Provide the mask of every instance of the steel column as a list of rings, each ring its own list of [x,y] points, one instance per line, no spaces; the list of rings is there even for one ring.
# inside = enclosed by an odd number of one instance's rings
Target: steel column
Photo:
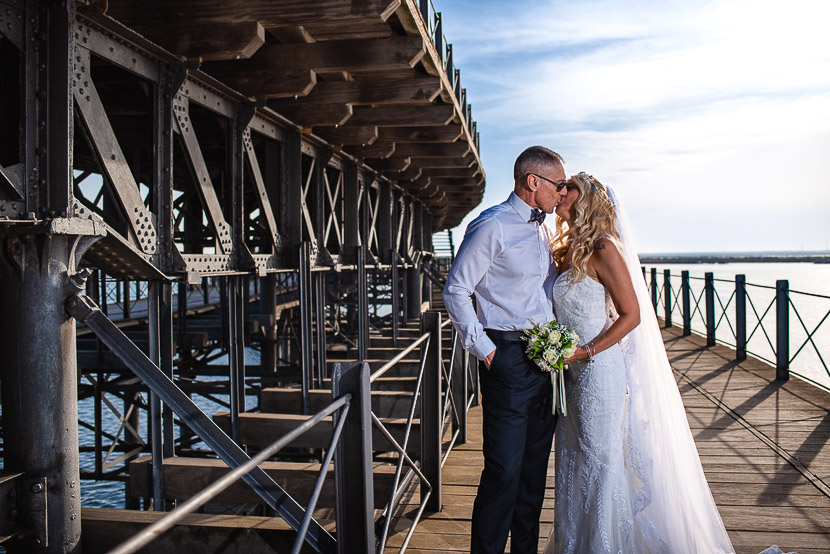
[[[155,392],[150,391],[149,406],[149,431],[151,447],[152,467],[152,483],[153,511],[165,511],[164,493],[163,450],[162,414],[161,400]],[[161,291],[159,282],[150,282],[148,298],[148,320],[149,358],[153,363],[161,368],[160,308],[159,308]]]
[[[391,298],[390,303],[392,331],[392,342],[393,348],[397,348],[398,344],[400,309],[400,296],[398,270],[398,253],[394,248],[389,251],[389,257],[391,266],[390,271],[390,282],[391,280],[390,292]]]
[[[360,246],[357,250],[357,296],[358,356],[358,361],[364,362],[368,357],[369,335],[368,283],[366,265],[367,251],[365,246]]]
[[[2,384],[4,467],[5,471],[22,471],[33,484],[25,487],[19,502],[22,509],[21,518],[34,533],[18,544],[9,546],[9,552],[37,552],[58,553],[79,552],[81,532],[77,410],[77,370],[75,339],[76,325],[63,308],[65,298],[73,288],[67,274],[74,274],[76,237],[60,235],[50,236],[25,235],[1,237],[4,255],[0,262],[0,309],[4,315],[0,320],[0,351],[4,352],[1,366]]]
[[[326,328],[325,313],[326,299],[325,272],[312,272],[312,276],[314,291],[314,317],[316,326],[315,341],[315,347],[314,351],[315,357],[314,363],[316,372],[314,383],[316,388],[322,389],[326,370]]]
[[[299,255],[299,282],[300,322],[300,363],[302,383],[302,401],[303,413],[308,413],[309,392],[312,381],[313,352],[312,305],[311,247],[309,242],[304,241],[300,244]]]
[[[271,274],[261,278],[260,295],[260,301],[261,313],[269,316],[268,321],[268,325],[263,325],[263,335],[261,353],[261,371],[276,374],[278,357],[277,350],[276,292],[276,276]]]

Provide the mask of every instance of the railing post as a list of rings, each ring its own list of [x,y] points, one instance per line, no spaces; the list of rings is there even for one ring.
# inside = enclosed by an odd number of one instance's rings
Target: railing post
[[[366,256],[367,254],[365,246],[359,246],[357,252],[357,315],[358,335],[357,339],[358,347],[358,360],[362,362],[368,358],[369,328],[368,293],[368,286],[366,264]]]
[[[657,267],[652,267],[650,271],[651,295],[652,304],[656,315],[657,313],[658,298],[657,271]]]
[[[671,275],[670,269],[665,269],[663,273],[664,281],[664,315],[665,325],[667,328],[672,326],[672,320]]]
[[[741,361],[747,358],[746,350],[746,280],[745,275],[740,274],[735,276],[735,296],[736,302],[735,306],[736,312],[736,360]]]
[[[456,410],[457,420],[453,419],[453,430],[459,430],[458,440],[458,444],[465,444],[467,441],[467,405],[468,391],[467,368],[465,362],[467,358],[466,353],[462,348],[460,337],[454,329],[451,334],[452,338],[452,374],[450,375],[452,387],[453,402]]]
[[[129,319],[131,315],[131,297],[129,285],[129,281],[124,280],[123,283],[123,294],[122,313],[123,319]]]
[[[439,56],[442,61],[442,66],[445,66],[445,61],[444,42],[443,31],[442,14],[439,12],[435,14],[435,35],[433,39],[434,44]]]
[[[425,359],[421,396],[421,459],[423,473],[433,489],[424,508],[429,512],[438,512],[442,509],[441,469],[442,404],[441,399],[441,316],[439,311],[428,311],[421,314],[421,334],[430,333],[430,338],[422,354]],[[421,496],[426,495],[428,488],[426,483],[421,484]]]
[[[298,282],[300,310],[300,355],[302,402],[303,413],[308,414],[309,393],[312,383],[313,373],[313,340],[312,317],[313,304],[312,297],[311,254],[311,244],[305,241],[300,244],[299,257],[299,269]]]
[[[397,251],[393,248],[390,252],[390,306],[391,312],[392,342],[393,348],[397,348],[398,344],[399,326],[400,302],[398,263],[399,257]]]
[[[373,478],[372,467],[372,423],[371,418],[370,373],[368,363],[357,363],[347,364],[335,363],[332,374],[332,397],[336,399],[346,394],[351,394],[352,398],[335,454],[335,476],[337,548],[339,554],[373,552],[375,547]],[[336,424],[341,415],[339,411],[334,417]]]
[[[712,272],[707,272],[705,275],[705,299],[707,347],[716,345],[715,332],[715,304],[714,277]]]
[[[681,273],[681,295],[682,299],[683,331],[683,336],[687,336],[691,335],[691,305],[690,280],[689,271],[683,270]]]
[[[478,359],[471,353],[466,353],[466,364],[469,377],[469,382],[473,399],[472,406],[479,407],[479,398]]]
[[[789,379],[789,284],[788,280],[776,280],[776,287],[776,380],[785,381]]]

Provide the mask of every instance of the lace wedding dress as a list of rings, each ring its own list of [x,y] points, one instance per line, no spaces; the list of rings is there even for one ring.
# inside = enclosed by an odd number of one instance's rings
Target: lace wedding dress
[[[618,344],[597,354],[592,361],[572,363],[565,373],[568,415],[560,417],[555,436],[556,476],[554,527],[545,549],[545,553],[730,553],[734,551],[706,481],[658,325],[640,270],[639,262],[624,215],[612,190],[608,190],[616,209],[622,249],[639,304],[641,323]],[[568,279],[569,270],[558,277],[553,290],[556,320],[579,333],[581,346],[596,338],[611,325],[611,302],[605,286],[587,276],[576,284]]]
[[[625,452],[624,434],[628,427],[626,406],[628,397],[624,359],[621,348],[616,345],[597,354],[591,362],[578,362],[571,364],[565,373],[568,415],[560,419],[555,437],[556,465],[556,487],[554,532],[545,552],[580,553],[597,552],[624,553],[669,551],[649,521],[635,521],[638,504],[647,501],[648,491],[630,489],[631,476],[637,483],[636,472],[628,472],[639,465],[636,452]],[[609,324],[610,299],[604,286],[589,277],[573,285],[567,278],[570,269],[557,278],[553,291],[557,320],[580,334],[580,347],[605,331]]]

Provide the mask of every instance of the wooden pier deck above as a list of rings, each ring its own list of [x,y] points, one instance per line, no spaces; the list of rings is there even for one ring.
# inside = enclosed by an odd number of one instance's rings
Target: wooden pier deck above
[[[757,553],[775,544],[785,552],[812,553],[830,552],[830,394],[797,379],[786,382],[775,381],[775,369],[753,358],[737,363],[733,351],[722,346],[706,347],[705,338],[694,335],[684,337],[678,328],[663,329],[663,336],[710,487],[737,553]],[[468,551],[472,505],[483,462],[481,447],[481,407],[474,407],[468,414],[468,442],[452,451],[443,469],[444,482],[443,511],[427,516],[417,527],[406,552],[445,552]],[[554,484],[554,463],[552,455],[549,468],[548,489],[542,515],[542,543],[550,531],[553,520]],[[400,544],[405,535],[403,531],[390,540],[390,548]]]

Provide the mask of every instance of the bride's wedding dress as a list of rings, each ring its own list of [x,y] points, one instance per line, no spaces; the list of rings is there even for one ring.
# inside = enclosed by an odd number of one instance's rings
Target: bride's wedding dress
[[[545,553],[723,553],[734,552],[703,473],[700,461],[675,381],[624,218],[613,192],[609,190],[617,211],[622,249],[640,306],[641,323],[618,344],[597,354],[590,362],[572,363],[565,373],[568,414],[560,418],[555,435],[556,475],[554,527],[545,549]],[[557,279],[553,291],[556,320],[579,333],[580,347],[597,337],[611,324],[611,302],[604,285],[588,277],[574,284],[565,270]]]
[[[555,437],[556,467],[555,515],[553,541],[549,543],[546,552],[578,553],[599,552],[625,553],[669,551],[652,523],[637,517],[639,508],[648,500],[648,491],[641,488],[636,472],[642,462],[635,451],[627,450],[624,435],[629,427],[626,406],[628,398],[624,357],[620,346],[616,345],[597,354],[591,362],[578,362],[571,364],[565,374],[568,415],[560,419]],[[559,276],[553,290],[557,321],[576,331],[585,343],[604,332],[609,325],[610,298],[603,285],[589,277],[573,284],[568,281],[569,270]]]

